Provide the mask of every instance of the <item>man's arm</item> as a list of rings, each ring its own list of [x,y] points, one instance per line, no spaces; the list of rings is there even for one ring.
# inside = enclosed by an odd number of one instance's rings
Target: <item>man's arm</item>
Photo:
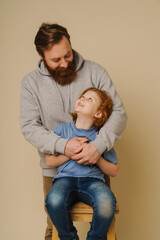
[[[90,144],[83,144],[84,150],[84,153],[83,151],[80,153],[76,155],[79,156],[80,160],[77,160],[77,163],[85,165],[91,165],[96,163],[97,165],[102,171],[105,174],[112,177],[116,177],[118,175],[119,171],[119,163],[115,163],[115,164],[109,161],[101,156],[100,155],[97,149],[93,145],[89,143]],[[86,158],[84,157],[83,156],[83,155],[85,152],[86,151],[88,151],[87,153],[88,155],[87,154]],[[92,161],[90,161],[90,154],[92,154],[93,152],[93,155],[91,157]],[[88,146],[92,147],[91,148],[91,150],[89,151],[88,150]],[[71,157],[74,158],[76,158],[76,156]],[[112,158],[114,157],[113,155]],[[93,160],[94,158],[94,162]]]
[[[85,143],[81,146],[82,150],[80,152],[78,148],[76,153],[75,151],[75,155],[72,156],[72,159],[76,160],[79,164],[88,165],[96,164],[99,159],[101,156],[99,152],[95,146],[93,144],[89,143]]]
[[[34,146],[41,152],[44,153],[54,154],[59,153],[64,154],[64,150],[68,141],[68,139],[64,139],[59,136],[52,131],[53,130],[48,130],[43,126],[40,115],[40,109],[41,107],[35,93],[37,91],[33,88],[35,87],[33,81],[29,78],[22,80],[21,90],[20,103],[20,122],[21,130],[24,135],[25,138]],[[83,141],[83,138],[73,138],[68,146],[67,150],[68,156],[72,156],[75,149],[79,149],[83,142],[86,141],[86,137]]]
[[[56,135],[52,130],[48,130],[43,126],[40,115],[40,107],[35,93],[34,95],[34,90],[32,84],[31,85],[29,79],[24,79],[22,82],[21,88],[20,105],[20,122],[21,130],[27,140],[41,152],[46,153],[55,154],[56,152],[56,144],[60,151],[59,152],[63,154],[65,146],[68,140],[66,139],[60,138],[60,136]]]
[[[115,87],[108,74],[104,69],[104,71],[100,80],[99,85],[97,85],[98,88],[104,90],[109,94],[112,99],[113,104],[112,113],[111,115],[104,125],[100,130],[99,133],[96,138],[92,143],[98,150],[101,155],[105,150],[109,150],[108,151],[112,148],[113,148],[115,140],[120,139],[123,132],[126,126],[127,122],[127,117],[125,109],[121,100],[117,92],[116,91]]]
[[[72,155],[72,159],[76,160],[80,160],[82,164],[91,164],[91,163],[95,164],[98,160],[99,159],[97,154],[94,153],[100,152],[99,153],[99,157],[106,150],[110,150],[114,145],[115,140],[120,139],[123,132],[126,126],[127,120],[127,116],[122,102],[119,96],[116,91],[115,87],[108,74],[105,70],[104,70],[99,81],[96,80],[96,76],[93,81],[94,85],[96,88],[101,89],[107,91],[110,96],[111,96],[113,104],[113,110],[111,115],[99,132],[99,133],[94,141],[86,146],[87,145],[84,145],[84,149],[80,153],[73,156]],[[94,146],[95,148],[92,147]]]

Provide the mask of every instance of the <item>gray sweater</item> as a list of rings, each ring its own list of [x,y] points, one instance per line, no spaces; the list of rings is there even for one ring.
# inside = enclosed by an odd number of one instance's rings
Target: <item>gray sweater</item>
[[[54,177],[56,173],[56,168],[48,168],[45,163],[45,153],[55,154],[58,153],[63,153],[68,139],[64,139],[56,135],[53,130],[58,124],[71,121],[72,120],[70,112],[74,110],[75,101],[78,99],[83,90],[89,87],[94,87],[105,90],[109,93],[113,101],[113,111],[109,119],[101,129],[96,139],[93,144],[99,151],[102,154],[106,149],[109,150],[113,147],[115,140],[120,138],[122,133],[125,128],[127,119],[124,107],[109,76],[103,67],[93,62],[85,60],[74,50],[74,54],[76,61],[76,80],[69,84],[64,86],[57,84],[50,76],[42,60],[39,61],[38,68],[27,75],[23,78],[21,85],[20,110],[20,120],[21,130],[27,140],[37,148],[41,159],[40,164],[43,170],[43,175],[46,176]]]

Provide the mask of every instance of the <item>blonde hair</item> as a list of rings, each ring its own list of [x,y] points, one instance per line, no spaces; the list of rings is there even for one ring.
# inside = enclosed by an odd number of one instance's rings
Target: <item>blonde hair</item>
[[[96,118],[95,123],[94,121],[94,126],[98,129],[103,126],[103,125],[109,117],[111,115],[112,111],[112,100],[111,98],[106,91],[97,89],[97,88],[92,87],[84,90],[81,94],[79,98],[81,98],[85,93],[89,91],[92,91],[96,92],[99,97],[101,102],[99,107],[98,108],[98,112],[99,110],[102,115],[100,118]],[[73,112],[74,113],[71,113],[73,120],[74,121],[76,121],[77,117],[77,113]]]

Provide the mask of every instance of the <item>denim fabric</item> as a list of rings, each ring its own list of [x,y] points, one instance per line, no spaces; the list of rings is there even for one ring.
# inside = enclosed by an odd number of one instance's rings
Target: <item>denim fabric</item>
[[[103,181],[95,178],[86,177],[86,178],[65,177],[63,178],[59,178],[54,180],[53,185],[46,199],[46,207],[49,215],[53,223],[57,229],[59,236],[61,240],[78,240],[77,231],[73,225],[69,212],[70,205],[78,201],[81,201],[93,207],[93,217],[90,229],[87,236],[87,240],[106,240],[106,235],[112,221],[115,212],[116,206],[116,200],[114,195],[108,186],[107,187]]]

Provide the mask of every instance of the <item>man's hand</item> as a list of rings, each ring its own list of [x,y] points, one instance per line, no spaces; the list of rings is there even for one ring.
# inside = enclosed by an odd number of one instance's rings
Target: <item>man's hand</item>
[[[81,152],[83,148],[83,144],[89,140],[86,138],[75,138],[77,137],[73,138],[69,140],[68,141],[65,148],[65,155],[69,156],[70,157],[71,157],[76,154]]]
[[[81,146],[81,152],[73,156],[72,155],[72,159],[76,160],[79,164],[88,165],[96,164],[96,163],[99,159],[101,156],[99,152],[96,147],[92,144],[91,143],[87,144],[88,143],[83,143]]]

